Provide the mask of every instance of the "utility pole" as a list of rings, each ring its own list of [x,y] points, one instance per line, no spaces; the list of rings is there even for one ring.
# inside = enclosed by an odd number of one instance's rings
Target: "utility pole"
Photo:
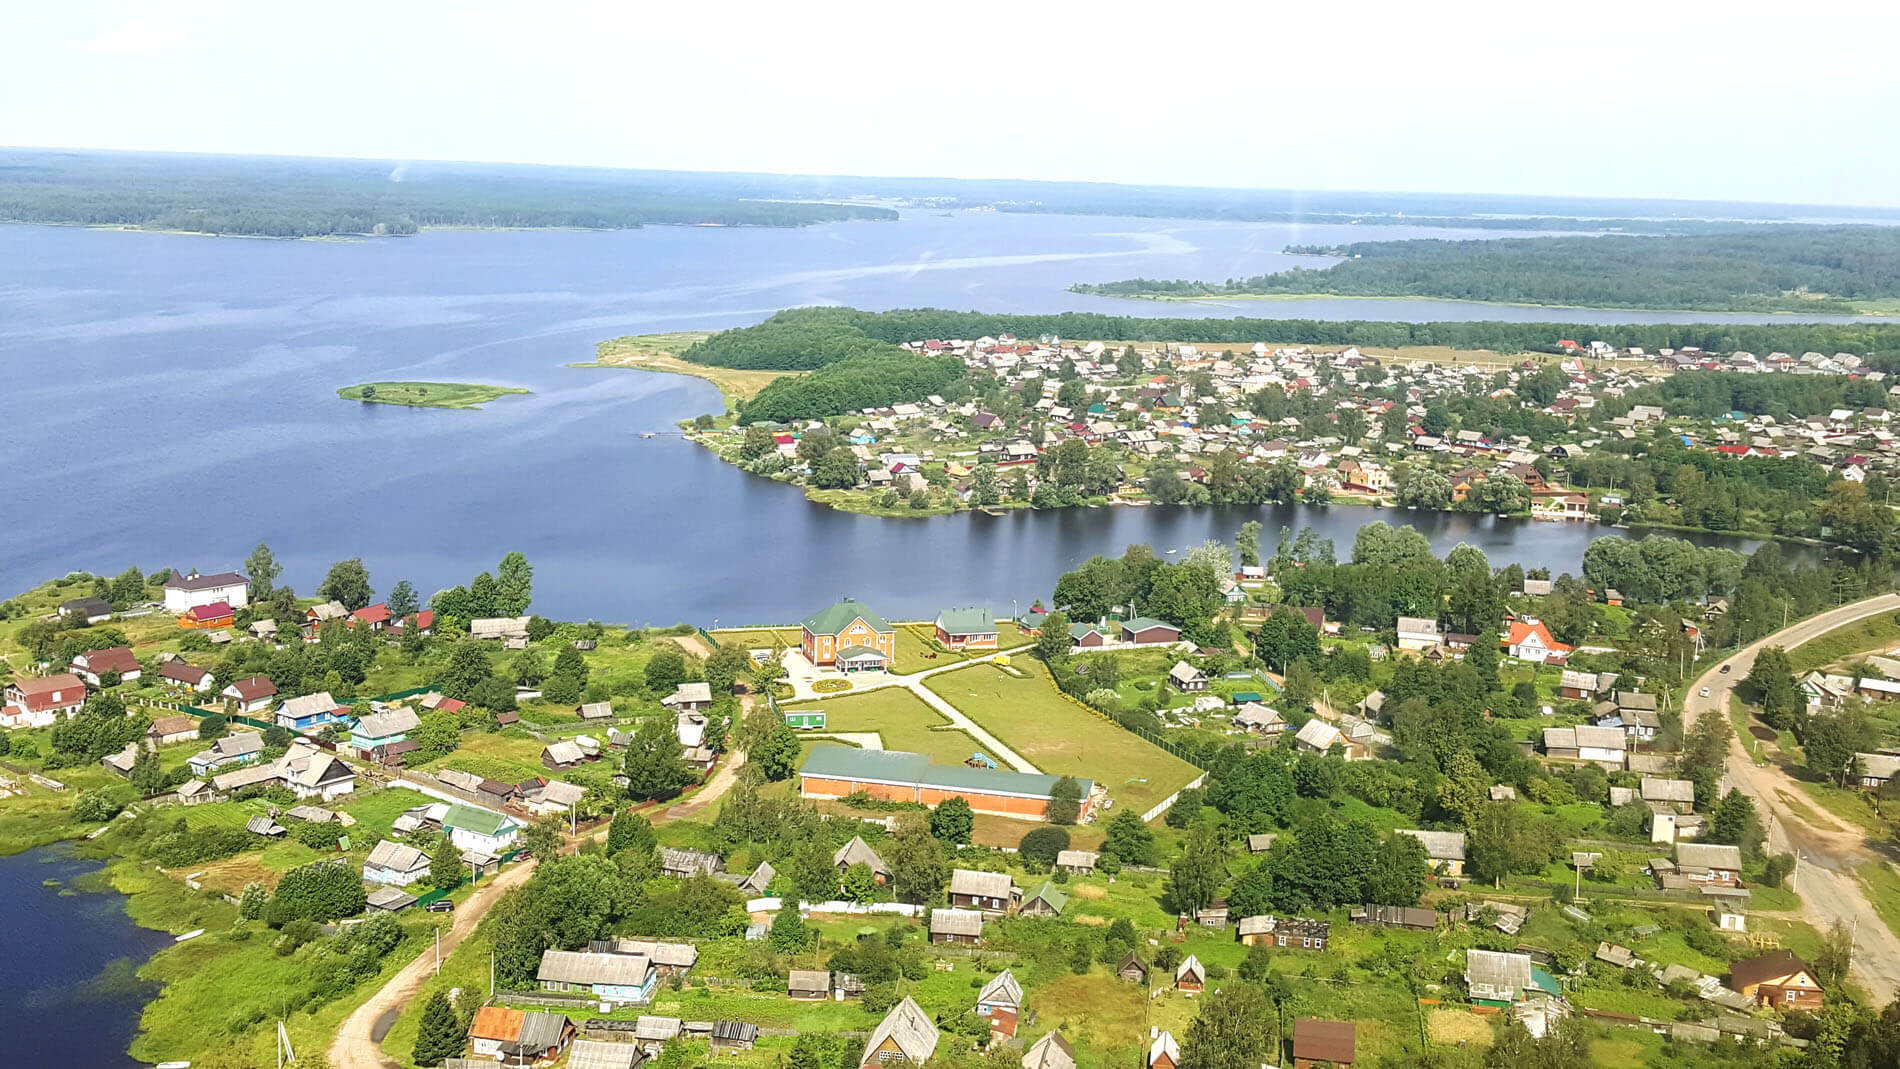
[[[441,963],[441,949],[440,944],[441,928],[438,923],[435,930],[436,939],[435,942],[435,975],[439,978]]]

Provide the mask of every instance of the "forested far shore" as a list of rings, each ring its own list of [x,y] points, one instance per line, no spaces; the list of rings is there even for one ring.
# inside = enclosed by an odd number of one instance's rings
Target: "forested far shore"
[[[413,166],[378,161],[167,156],[18,150],[0,152],[0,222],[129,227],[155,230],[281,238],[402,235],[427,227],[624,229],[650,225],[798,226],[840,221],[896,219],[895,211],[871,206],[747,199],[712,179],[695,186],[691,177],[648,173],[488,167],[434,164]]]
[[[1876,226],[1757,226],[1744,231],[1668,236],[1549,237],[1459,241],[1423,239],[1289,247],[1286,252],[1345,258],[1339,263],[1320,269],[1301,268],[1222,282],[1138,279],[1071,286],[1072,291],[1107,296],[1177,298],[1323,294],[1374,297],[1415,297],[1551,305],[1738,311],[1854,312],[1866,302],[1900,298],[1900,229]]]

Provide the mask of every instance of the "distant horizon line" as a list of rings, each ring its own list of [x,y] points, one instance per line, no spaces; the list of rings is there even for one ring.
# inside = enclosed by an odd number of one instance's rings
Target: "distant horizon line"
[[[1193,185],[1099,180],[935,175],[881,175],[792,171],[704,169],[410,157],[338,156],[304,154],[115,148],[90,146],[0,144],[0,153],[46,153],[132,157],[190,157],[212,160],[293,161],[315,163],[362,164],[594,172],[631,175],[697,175],[833,182],[894,182],[988,184],[1094,188],[1125,191],[1188,192],[1200,194],[1370,196],[1413,198],[1457,198],[1536,202],[1581,202],[1779,209],[1821,209],[1836,212],[1866,212],[1900,216],[1900,205],[1842,204],[1766,200],[1706,199],[1667,196],[1555,193],[1514,193],[1462,190],[1367,189],[1270,186]],[[1391,215],[1379,212],[1348,212],[1343,209],[1325,209],[1334,213]],[[1528,217],[1556,214],[1547,212],[1523,212]],[[889,196],[929,196],[933,194],[910,193]]]

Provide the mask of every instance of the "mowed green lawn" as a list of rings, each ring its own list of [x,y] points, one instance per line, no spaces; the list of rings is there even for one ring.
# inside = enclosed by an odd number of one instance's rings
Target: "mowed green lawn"
[[[827,717],[826,732],[878,732],[884,749],[929,754],[935,762],[942,764],[960,764],[981,748],[964,732],[950,728],[947,720],[908,690],[893,687],[857,694],[845,694],[784,707],[788,709],[810,708],[824,710]]]
[[[1142,813],[1190,782],[1200,770],[1067,699],[1055,689],[1045,667],[1029,658],[1017,658],[1015,666],[1021,677],[985,663],[931,677],[925,684],[1042,770],[1090,778],[1106,787],[1115,803]]]

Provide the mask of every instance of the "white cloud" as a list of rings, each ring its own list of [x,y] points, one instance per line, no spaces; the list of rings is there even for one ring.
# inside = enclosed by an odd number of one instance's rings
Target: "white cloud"
[[[101,33],[83,46],[89,51],[106,53],[125,54],[164,51],[175,47],[182,42],[182,34],[175,27],[165,24],[145,22],[128,22]]]

